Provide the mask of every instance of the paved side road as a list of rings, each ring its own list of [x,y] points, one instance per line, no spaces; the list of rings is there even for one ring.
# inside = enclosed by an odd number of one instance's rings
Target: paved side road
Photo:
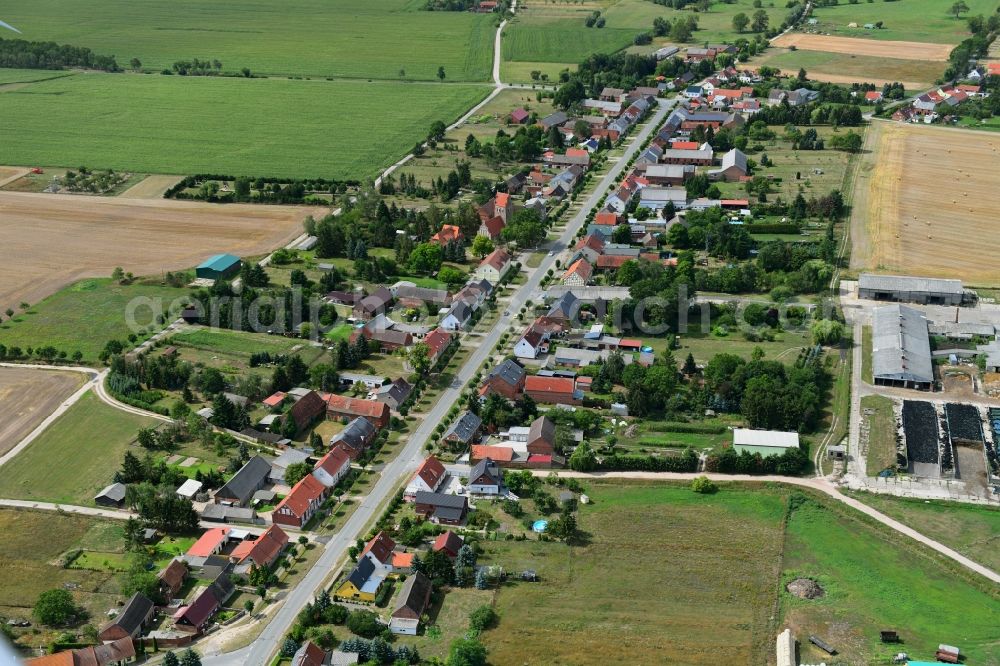
[[[409,477],[423,459],[424,446],[438,423],[442,422],[451,406],[460,399],[462,390],[482,364],[489,359],[500,337],[510,324],[511,318],[502,316],[491,330],[481,339],[479,345],[458,372],[455,381],[441,396],[425,417],[397,457],[387,464],[373,489],[336,535],[328,542],[316,563],[295,588],[291,589],[270,622],[251,646],[231,653],[220,653],[213,643],[205,643],[204,666],[236,666],[242,664],[258,665],[267,663],[294,622],[299,610],[317,594],[327,577],[341,565],[349,548],[403,481]],[[568,244],[585,221],[588,212],[612,185],[618,182],[627,163],[638,151],[642,143],[663,120],[673,107],[673,102],[661,100],[658,107],[641,131],[635,135],[619,160],[600,181],[577,215],[570,220],[559,240],[563,247]],[[524,284],[512,296],[508,311],[517,312],[540,286],[541,279],[554,264],[555,257],[546,256]]]
[[[664,480],[690,480],[699,476],[705,476],[716,481],[773,482],[805,487],[817,490],[867,515],[890,528],[915,540],[958,563],[964,567],[996,583],[1000,583],[1000,574],[980,564],[853,498],[843,495],[835,486],[825,479],[778,476],[759,476],[706,473],[632,472],[605,472],[587,473],[568,471],[560,471],[558,476],[572,478],[587,478],[591,479],[612,478]],[[536,476],[548,476],[549,470],[535,470],[531,472]]]

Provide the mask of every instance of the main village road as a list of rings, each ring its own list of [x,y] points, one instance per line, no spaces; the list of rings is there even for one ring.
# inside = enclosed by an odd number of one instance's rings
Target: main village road
[[[212,648],[207,649],[202,661],[205,666],[235,666],[242,664],[261,666],[269,662],[303,606],[314,598],[327,578],[346,558],[347,550],[364,531],[373,518],[377,516],[400,483],[412,473],[423,459],[424,446],[449,409],[460,399],[462,390],[478,369],[490,356],[501,335],[511,324],[510,317],[501,317],[495,326],[482,338],[470,357],[457,373],[456,380],[442,395],[409,439],[405,447],[396,458],[386,465],[377,483],[337,534],[333,536],[313,567],[295,587],[291,589],[272,619],[251,646],[229,653],[212,653]],[[586,220],[587,213],[620,178],[627,164],[654,129],[659,126],[675,103],[661,99],[659,106],[639,133],[631,138],[628,146],[617,162],[603,177],[576,215],[570,220],[558,241],[560,247],[566,247]],[[516,313],[539,288],[542,277],[554,266],[555,256],[546,256],[524,284],[513,295],[507,310]]]

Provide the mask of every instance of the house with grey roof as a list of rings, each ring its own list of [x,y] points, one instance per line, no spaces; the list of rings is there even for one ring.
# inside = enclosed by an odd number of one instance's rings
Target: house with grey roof
[[[561,111],[557,111],[539,120],[538,124],[543,130],[547,131],[553,127],[561,125],[567,121],[568,117],[566,113]]]
[[[443,438],[445,441],[455,445],[468,445],[476,441],[477,437],[482,426],[482,421],[479,416],[466,410],[445,432]]]
[[[383,402],[389,406],[393,411],[398,411],[412,392],[412,387],[404,378],[397,378],[396,380],[379,388],[377,393],[376,400]]]
[[[663,188],[649,187],[641,189],[640,198],[638,206],[650,210],[659,211],[666,207],[668,202],[672,203],[675,209],[682,209],[687,207],[687,192],[685,188],[681,187],[667,187]]]
[[[469,507],[467,497],[434,492],[418,491],[415,496],[414,509],[416,514],[434,523],[452,525],[461,525],[465,520]]]
[[[367,448],[374,440],[377,434],[377,430],[373,424],[367,419],[363,417],[357,417],[348,423],[342,430],[331,437],[330,444],[331,449],[339,444],[342,444],[355,452],[360,452]]]
[[[927,320],[919,310],[898,304],[874,308],[872,320],[872,362],[873,378],[876,385],[928,390],[932,388],[934,380],[933,363],[931,354]]]
[[[213,501],[217,504],[224,504],[241,507],[246,505],[256,491],[262,489],[268,482],[271,472],[271,463],[259,455],[255,455],[221,488],[216,493]]]
[[[737,148],[734,148],[723,155],[720,167],[708,171],[708,175],[711,180],[731,182],[737,182],[744,178],[748,175],[748,171],[747,156]]]
[[[100,628],[99,637],[101,641],[108,642],[124,638],[134,638],[140,635],[144,626],[149,622],[155,609],[154,603],[140,592],[136,592],[118,611],[114,618]]]
[[[479,495],[496,496],[500,495],[503,485],[503,472],[499,465],[491,458],[487,457],[482,459],[473,466],[470,472],[468,487],[470,493]]]

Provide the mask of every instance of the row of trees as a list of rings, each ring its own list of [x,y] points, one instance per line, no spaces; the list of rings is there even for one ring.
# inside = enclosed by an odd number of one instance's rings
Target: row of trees
[[[67,68],[83,68],[118,73],[121,69],[113,56],[96,55],[88,48],[50,42],[31,41],[20,39],[0,39],[0,68],[38,69],[57,70]]]

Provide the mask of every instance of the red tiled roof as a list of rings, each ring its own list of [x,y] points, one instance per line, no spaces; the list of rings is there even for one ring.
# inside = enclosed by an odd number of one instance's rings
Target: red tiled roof
[[[326,660],[326,652],[320,647],[311,641],[305,641],[303,655],[300,661],[296,663],[296,666],[323,666]]]
[[[268,407],[273,407],[281,404],[287,393],[281,391],[277,391],[270,396],[266,398],[261,402]]]
[[[447,346],[451,339],[451,335],[447,332],[440,328],[439,327],[427,334],[423,341],[428,347],[432,357],[436,356]]]
[[[883,95],[880,91],[869,91],[865,93],[865,99],[875,101],[881,99]]]
[[[352,398],[335,394],[326,394],[321,396],[327,404],[329,409],[333,411],[346,413],[351,415],[375,418],[381,418],[388,409],[387,405],[381,402],[362,399]]]
[[[553,456],[549,454],[529,454],[527,461],[529,463],[535,463],[542,464],[551,463]]]
[[[574,379],[562,377],[546,377],[534,375],[530,375],[526,377],[525,390],[527,392],[535,391],[565,393],[573,393],[575,385]]]
[[[443,465],[435,456],[431,455],[423,461],[414,474],[414,477],[420,477],[429,488],[435,489],[447,472]]]
[[[578,157],[589,156],[589,152],[585,149],[577,148],[568,148],[565,153],[567,157]]]
[[[498,192],[495,196],[495,208],[499,209],[506,207],[509,201],[509,194],[505,192]]]
[[[321,458],[314,467],[315,470],[321,468],[334,478],[345,465],[350,465],[351,458],[343,445],[337,445]]]
[[[632,258],[624,255],[602,255],[597,257],[597,263],[596,261],[597,268],[618,268]]]
[[[491,237],[498,237],[506,225],[502,217],[495,216],[486,220],[482,223],[486,228]]]
[[[276,514],[283,508],[289,508],[294,515],[300,518],[307,513],[311,502],[322,497],[325,491],[325,486],[311,474],[307,474],[293,487],[291,491],[275,508]]]
[[[698,150],[699,146],[698,142],[686,141],[674,141],[671,145],[671,149],[682,150]]]
[[[432,236],[431,241],[447,242],[459,240],[463,237],[461,230],[458,226],[446,224],[442,226],[441,230]]]
[[[523,108],[518,108],[511,112],[510,115],[511,119],[516,122],[519,122],[529,117],[529,113]]]
[[[599,253],[603,251],[605,244],[603,240],[595,234],[591,234],[579,240],[575,247],[576,250],[580,250],[587,247]]]
[[[513,449],[509,447],[482,445],[473,445],[471,448],[470,458],[478,460],[488,457],[498,462],[509,462],[513,460]]]
[[[749,205],[749,201],[746,199],[723,199],[719,202],[723,207],[728,206],[740,206],[745,207]]]
[[[384,531],[380,531],[367,543],[360,556],[371,553],[377,561],[384,565],[390,563],[392,559],[393,551],[396,546],[395,541],[387,535]]]
[[[585,280],[589,279],[592,274],[592,265],[584,259],[582,258],[577,260],[574,264],[570,266],[564,274],[563,279],[567,278],[574,274],[578,274]]]
[[[257,566],[262,567],[268,565],[273,562],[289,542],[289,536],[277,525],[272,525],[254,541],[245,540],[238,545],[229,556],[239,564],[250,558]]]
[[[213,554],[220,544],[224,542],[232,528],[226,527],[207,529],[189,549],[186,554],[193,557],[207,557]]]
[[[510,261],[510,257],[503,249],[497,248],[486,257],[480,264],[479,266],[488,265],[499,271],[503,269]]]
[[[638,339],[630,339],[622,338],[619,342],[619,347],[638,348],[642,347],[642,341]]]
[[[441,533],[435,540],[432,546],[432,551],[437,552],[445,549],[451,552],[457,553],[464,543],[463,539],[452,531],[448,530]]]
[[[392,552],[391,564],[394,569],[404,569],[413,567],[414,553]]]

